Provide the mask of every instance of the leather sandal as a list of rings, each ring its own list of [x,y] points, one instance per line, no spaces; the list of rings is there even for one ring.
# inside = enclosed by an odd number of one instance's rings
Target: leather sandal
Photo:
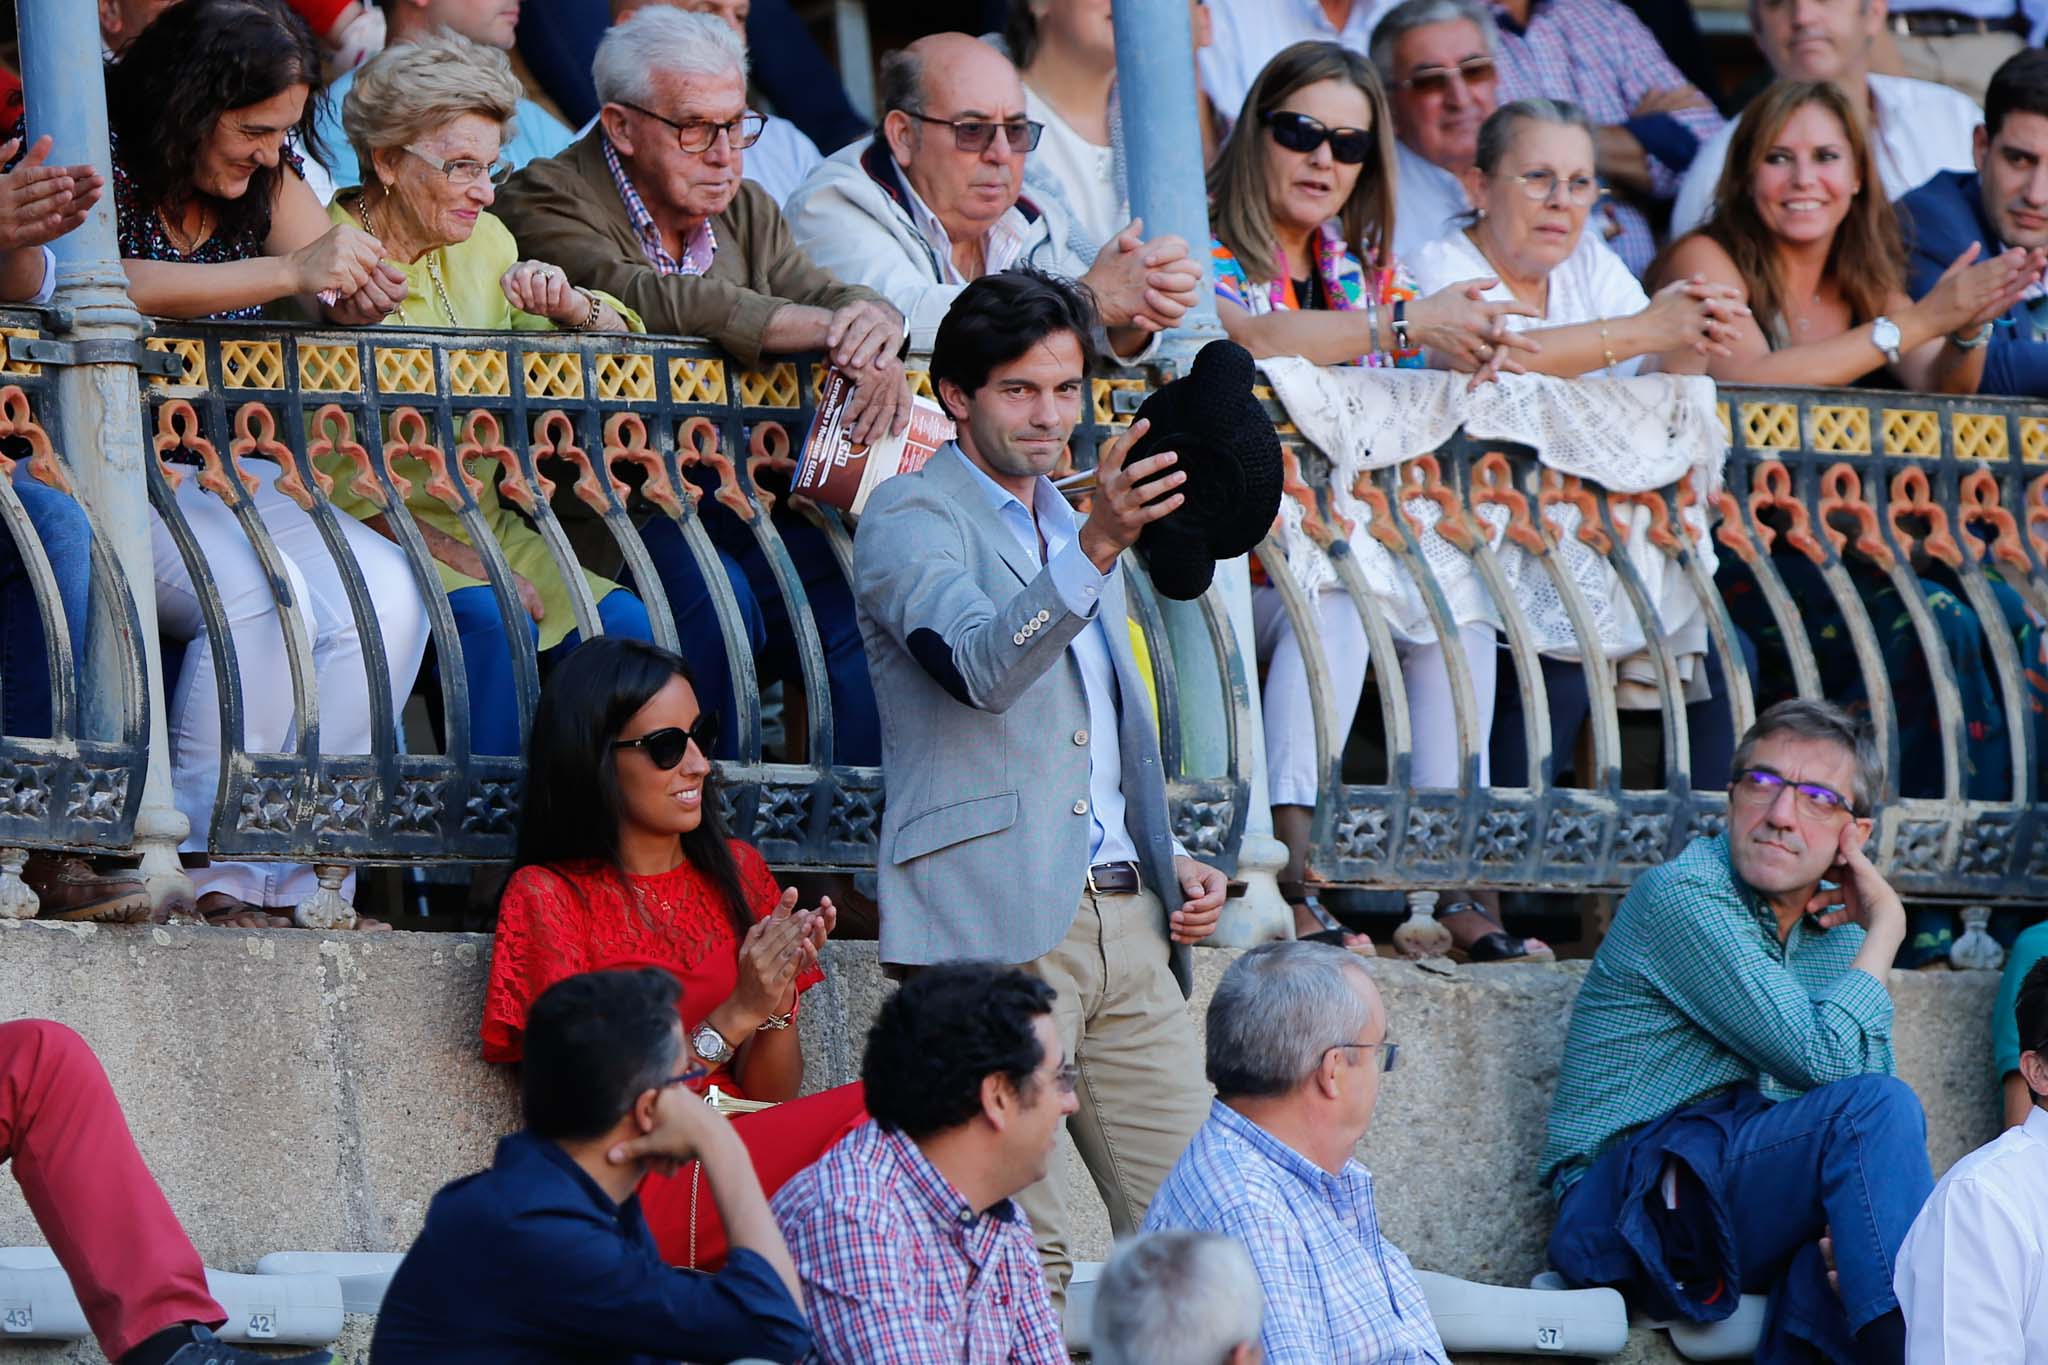
[[[1532,940],[1506,932],[1504,927],[1496,927],[1495,931],[1484,934],[1471,943],[1453,949],[1453,955],[1471,963],[1486,964],[1510,962],[1555,962],[1555,950],[1537,939],[1531,948]],[[1459,901],[1439,908],[1436,913],[1440,921],[1445,915],[1466,911],[1477,913],[1491,923],[1498,924],[1484,906],[1474,901]]]

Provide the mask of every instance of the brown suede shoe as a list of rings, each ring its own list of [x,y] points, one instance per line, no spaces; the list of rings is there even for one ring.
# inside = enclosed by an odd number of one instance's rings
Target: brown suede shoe
[[[36,894],[40,903],[38,918],[78,922],[136,924],[148,919],[152,906],[142,875],[137,869],[107,866],[102,871],[84,857],[45,853],[32,854],[23,870],[23,879]]]

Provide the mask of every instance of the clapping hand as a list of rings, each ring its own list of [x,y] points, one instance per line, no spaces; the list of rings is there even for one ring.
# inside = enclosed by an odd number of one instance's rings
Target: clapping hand
[[[53,144],[50,135],[38,138],[20,162],[0,175],[0,251],[45,245],[79,226],[97,201],[105,182],[89,165],[51,166],[44,164]],[[0,165],[13,157],[21,149],[21,139],[13,138],[0,145]]]
[[[793,887],[784,891],[774,911],[751,926],[740,944],[737,982],[732,998],[738,1008],[757,1025],[759,1021],[787,1014],[795,1006],[795,980],[807,962],[814,962],[823,937],[814,938],[813,922],[821,912],[796,910],[797,892]]]

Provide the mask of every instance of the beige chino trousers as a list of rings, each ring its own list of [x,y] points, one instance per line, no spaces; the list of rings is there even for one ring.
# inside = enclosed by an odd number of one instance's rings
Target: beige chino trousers
[[[1067,1120],[1069,1132],[1107,1207],[1113,1232],[1120,1238],[1136,1231],[1158,1189],[1208,1114],[1211,1093],[1186,1001],[1170,969],[1163,906],[1152,892],[1108,896],[1084,891],[1073,924],[1061,945],[1021,968],[1052,986],[1057,996],[1053,1014],[1062,1044],[1078,1068],[1077,1111]],[[1072,1266],[1069,1210],[1062,1171],[1056,1166],[1049,1176],[1015,1196],[1030,1219],[1056,1311],[1062,1311]]]

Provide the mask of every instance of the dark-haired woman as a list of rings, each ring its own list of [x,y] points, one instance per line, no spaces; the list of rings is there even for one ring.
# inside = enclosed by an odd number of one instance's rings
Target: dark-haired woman
[[[132,297],[144,313],[181,317],[252,318],[262,304],[291,295],[348,294],[385,279],[378,242],[360,229],[330,226],[286,141],[310,136],[309,106],[321,56],[303,21],[279,0],[184,0],[153,20],[106,70],[119,239]],[[153,516],[153,551],[162,629],[186,645],[170,697],[171,755],[177,803],[189,821],[188,852],[205,850],[217,792],[222,743],[214,654],[195,576],[209,580],[218,594],[241,677],[244,749],[253,752],[285,750],[294,728],[290,670],[271,577],[223,500],[201,490],[194,470],[174,467],[194,457],[172,452],[178,506],[199,544],[199,563],[189,563],[165,524]],[[282,556],[292,598],[302,605],[312,645],[322,748],[332,754],[370,751],[369,672],[357,624],[325,541],[312,517],[274,486],[279,469],[253,457],[245,465],[260,478],[254,505]],[[345,518],[340,525],[376,606],[397,711],[402,709],[425,650],[427,615],[402,551],[366,527]],[[214,862],[192,872],[200,912],[216,925],[275,926],[318,885],[309,868],[290,864]]]
[[[828,898],[814,910],[798,910],[795,890],[782,891],[758,851],[726,836],[709,751],[715,745],[717,718],[699,707],[688,666],[680,656],[637,640],[602,637],[582,645],[556,668],[536,710],[514,872],[502,896],[481,1032],[485,1059],[518,1062],[527,1008],[546,988],[570,974],[624,964],[661,966],[678,976],[684,1038],[710,1073],[702,1082],[736,1098],[779,1103],[742,1129],[768,1193],[865,1117],[858,1085],[796,1100],[804,1065],[796,1020],[802,992],[823,979],[817,959],[837,916]],[[723,1238],[707,1200],[695,1198],[695,1171],[687,1168],[672,1179],[653,1178],[642,1192],[643,1208],[666,1258],[703,1269],[722,1254]]]

